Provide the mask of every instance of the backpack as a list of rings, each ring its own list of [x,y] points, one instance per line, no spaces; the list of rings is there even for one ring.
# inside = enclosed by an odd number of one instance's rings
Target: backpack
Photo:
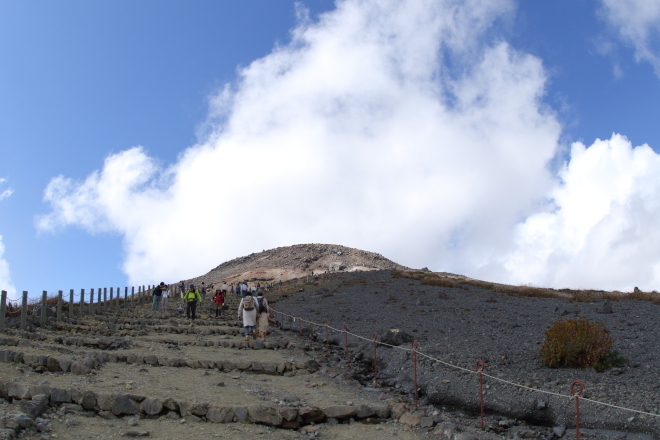
[[[243,298],[243,309],[247,311],[255,310],[254,309],[254,301],[252,296],[248,295]]]
[[[257,297],[258,308],[257,309],[259,313],[264,313],[266,312],[266,308],[263,301],[264,300],[263,296],[262,298]]]

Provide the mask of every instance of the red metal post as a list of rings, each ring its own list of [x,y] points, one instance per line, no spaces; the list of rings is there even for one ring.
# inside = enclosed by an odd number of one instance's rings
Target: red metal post
[[[419,346],[418,342],[413,340],[412,344],[413,354],[413,361],[414,383],[414,397],[415,407],[418,408],[418,393],[417,370],[417,350]]]
[[[348,371],[350,371],[351,370],[350,359],[348,344],[348,327],[345,323],[344,325],[345,341],[345,349],[347,364]]]
[[[374,388],[378,388],[377,379],[377,334],[373,332],[372,338],[373,336],[373,358],[374,378]]]
[[[570,388],[571,394],[575,396],[576,412],[576,440],[579,440],[580,436],[580,419],[579,400],[579,396],[583,393],[584,387],[583,382],[577,380],[572,383]]]
[[[484,405],[483,382],[483,376],[482,372],[484,371],[486,366],[484,360],[478,360],[476,363],[476,368],[479,373],[479,385],[480,403],[481,423],[481,427],[482,431],[485,430],[484,411]]]
[[[326,335],[325,342],[325,347],[326,357],[330,356],[329,355],[329,336],[328,323],[328,319],[326,319],[325,322],[325,331]]]

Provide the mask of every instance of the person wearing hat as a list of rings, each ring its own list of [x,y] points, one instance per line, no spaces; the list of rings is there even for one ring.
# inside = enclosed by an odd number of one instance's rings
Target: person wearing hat
[[[190,284],[188,290],[184,296],[184,301],[186,304],[186,317],[191,318],[193,322],[196,317],[196,308],[198,302],[202,302],[202,298],[199,292],[195,288],[194,284]]]

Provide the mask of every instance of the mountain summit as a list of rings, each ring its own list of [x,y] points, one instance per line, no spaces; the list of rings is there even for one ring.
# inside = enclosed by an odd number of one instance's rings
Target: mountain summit
[[[239,280],[244,280],[266,282],[279,282],[321,273],[403,269],[409,269],[384,257],[380,254],[338,245],[326,244],[301,244],[267,250],[234,259],[221,264],[206,274],[188,281],[198,283],[204,282],[208,285],[224,280],[230,283]]]

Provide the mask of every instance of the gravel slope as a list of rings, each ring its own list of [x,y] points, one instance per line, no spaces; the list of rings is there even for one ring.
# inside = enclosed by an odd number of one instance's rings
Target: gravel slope
[[[317,285],[309,284],[294,288],[306,290],[276,302],[276,308],[322,323],[327,318],[331,326],[342,329],[345,322],[351,331],[369,338],[375,332],[381,337],[394,329],[411,334],[419,343],[420,351],[446,362],[474,371],[476,360],[481,359],[487,363],[486,373],[525,386],[567,395],[574,379],[585,384],[585,397],[621,406],[660,414],[660,379],[656,373],[660,368],[660,362],[654,350],[660,337],[657,321],[659,306],[647,301],[611,301],[611,314],[603,301],[575,303],[560,299],[516,297],[470,286],[465,289],[421,285],[418,281],[404,278],[392,278],[392,271],[372,271],[322,277]],[[615,347],[629,360],[624,368],[599,373],[592,369],[550,369],[540,364],[539,351],[546,331],[554,321],[580,316],[604,323],[617,342]],[[522,389],[486,377],[486,412],[553,427],[575,426],[574,400]],[[478,380],[477,375],[447,367],[435,361],[420,357],[420,384],[423,404],[458,407],[472,411],[478,410]],[[627,439],[638,438],[660,438],[660,424],[658,418],[605,407],[582,401],[581,423],[583,428],[619,431],[610,435],[600,430],[598,438],[620,438],[621,433],[628,433]],[[378,355],[380,383],[412,397],[412,362],[408,351],[380,347]],[[354,378],[370,381],[373,344],[351,337],[352,352],[362,358],[363,375],[355,373]],[[335,344],[344,344],[343,334],[333,334],[330,339]],[[323,329],[316,329],[318,339],[326,337]],[[634,437],[633,433],[647,434]]]

